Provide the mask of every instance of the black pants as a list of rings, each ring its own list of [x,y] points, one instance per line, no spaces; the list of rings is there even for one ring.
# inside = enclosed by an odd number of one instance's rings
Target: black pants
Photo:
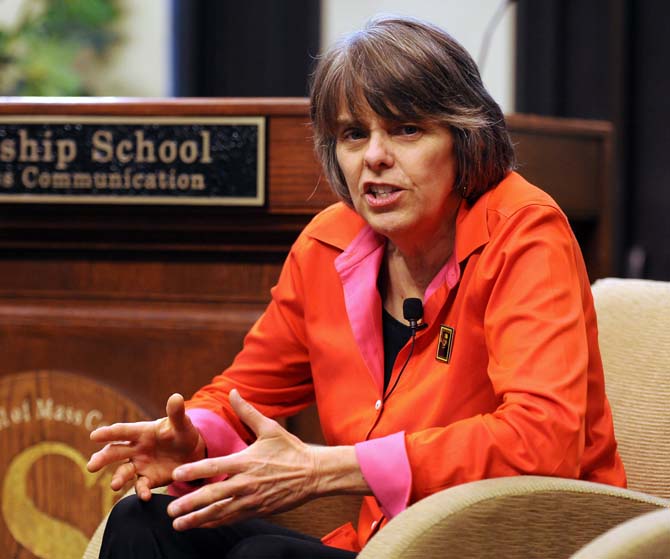
[[[290,558],[303,559],[352,559],[356,557],[355,553],[323,545],[319,540],[261,520],[251,520],[211,529],[195,529],[179,532],[172,529],[172,521],[166,510],[172,496],[155,494],[148,503],[133,495],[125,498],[115,505],[107,523],[101,547],[100,559],[274,559]]]

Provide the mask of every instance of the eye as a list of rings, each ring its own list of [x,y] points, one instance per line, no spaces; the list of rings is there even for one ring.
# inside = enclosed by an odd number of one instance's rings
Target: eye
[[[398,126],[395,133],[404,136],[415,136],[421,133],[422,129],[418,126],[413,124],[405,124]]]
[[[366,138],[366,133],[362,128],[354,127],[350,127],[343,130],[340,134],[340,139],[347,141],[354,141]]]

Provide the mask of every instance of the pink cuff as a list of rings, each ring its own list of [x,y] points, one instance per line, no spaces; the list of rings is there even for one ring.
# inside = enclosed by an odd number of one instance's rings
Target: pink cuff
[[[370,440],[355,444],[356,454],[363,476],[380,504],[382,510],[389,520],[404,510],[407,506],[409,499],[412,478],[410,466],[405,446],[405,436],[403,431],[384,437]]]
[[[215,413],[205,409],[194,408],[186,411],[192,422],[199,431],[206,445],[208,458],[229,455],[244,449],[248,446],[227,422]],[[174,482],[168,486],[168,493],[176,497],[190,492],[197,488],[199,484],[179,482]],[[207,483],[219,481],[224,477],[217,477],[206,480]]]
[[[208,457],[226,456],[242,450],[248,446],[231,426],[223,418],[211,411],[205,409],[193,408],[186,411],[192,422],[199,431],[206,444]]]

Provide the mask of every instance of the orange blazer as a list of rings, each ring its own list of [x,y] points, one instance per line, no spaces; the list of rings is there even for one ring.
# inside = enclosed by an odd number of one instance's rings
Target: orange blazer
[[[424,319],[428,327],[417,334],[414,352],[394,392],[384,401],[381,300],[375,284],[385,244],[352,209],[340,203],[325,209],[305,228],[290,251],[266,311],[252,328],[232,365],[188,401],[189,413],[204,410],[219,417],[249,444],[253,439],[227,404],[227,393],[234,387],[260,411],[271,417],[289,416],[316,401],[324,437],[329,445],[359,445],[363,471],[375,494],[365,498],[356,534],[351,527],[340,530],[325,541],[357,551],[393,512],[444,488],[479,479],[526,474],[568,477],[624,486],[627,480],[616,447],[610,408],[606,398],[593,301],[581,252],[564,214],[547,194],[531,185],[516,173],[512,173],[470,207],[464,203],[457,216],[455,254],[433,281],[424,295]],[[398,354],[389,386],[393,385],[409,351],[410,342]],[[203,433],[209,447],[233,430]],[[379,471],[380,461],[398,465],[397,474]]]

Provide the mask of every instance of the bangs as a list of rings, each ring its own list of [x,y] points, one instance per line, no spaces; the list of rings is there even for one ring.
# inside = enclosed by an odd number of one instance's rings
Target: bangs
[[[321,89],[324,97],[319,104],[325,132],[332,135],[336,133],[339,115],[346,110],[354,120],[360,121],[364,113],[371,110],[382,119],[389,121],[402,121],[435,120],[435,109],[440,103],[432,88],[428,87],[421,87],[420,81],[425,81],[411,64],[404,64],[395,57],[395,63],[384,63],[385,57],[368,49],[357,49],[354,41],[338,58],[329,76],[329,83],[324,83]]]

